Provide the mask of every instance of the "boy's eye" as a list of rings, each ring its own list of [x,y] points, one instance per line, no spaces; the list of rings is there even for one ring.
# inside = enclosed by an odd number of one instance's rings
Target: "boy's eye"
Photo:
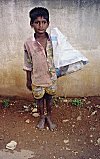
[[[39,24],[39,22],[37,21],[33,22],[36,24]]]
[[[41,22],[44,24],[47,22],[45,21]]]
[[[46,24],[48,22],[44,21],[40,22],[41,21],[36,21],[33,23],[41,25],[39,24],[43,23],[41,24]]]

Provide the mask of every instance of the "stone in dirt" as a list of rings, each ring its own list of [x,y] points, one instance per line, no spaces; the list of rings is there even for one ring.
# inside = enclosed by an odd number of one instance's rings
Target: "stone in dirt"
[[[6,149],[13,150],[16,148],[17,144],[18,143],[12,140],[11,142],[6,145]]]

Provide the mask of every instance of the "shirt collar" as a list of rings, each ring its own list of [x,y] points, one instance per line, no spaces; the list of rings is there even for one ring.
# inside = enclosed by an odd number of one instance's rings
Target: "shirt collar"
[[[36,36],[36,33],[33,33],[32,40],[35,41],[36,41],[36,37],[35,39]],[[46,32],[47,39],[50,40],[50,35]]]

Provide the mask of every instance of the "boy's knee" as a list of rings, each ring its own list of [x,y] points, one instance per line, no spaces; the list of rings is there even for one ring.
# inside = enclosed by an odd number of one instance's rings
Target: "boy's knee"
[[[52,95],[51,95],[47,93],[46,92],[44,96],[46,100],[51,100],[52,99]]]

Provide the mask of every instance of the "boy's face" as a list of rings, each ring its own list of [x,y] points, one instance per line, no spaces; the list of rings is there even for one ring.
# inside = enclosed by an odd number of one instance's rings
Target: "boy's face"
[[[41,34],[43,34],[45,32],[49,25],[49,21],[48,23],[46,19],[43,18],[45,17],[37,17],[37,19],[35,19],[33,23],[31,25],[32,28],[34,28],[35,32]]]

